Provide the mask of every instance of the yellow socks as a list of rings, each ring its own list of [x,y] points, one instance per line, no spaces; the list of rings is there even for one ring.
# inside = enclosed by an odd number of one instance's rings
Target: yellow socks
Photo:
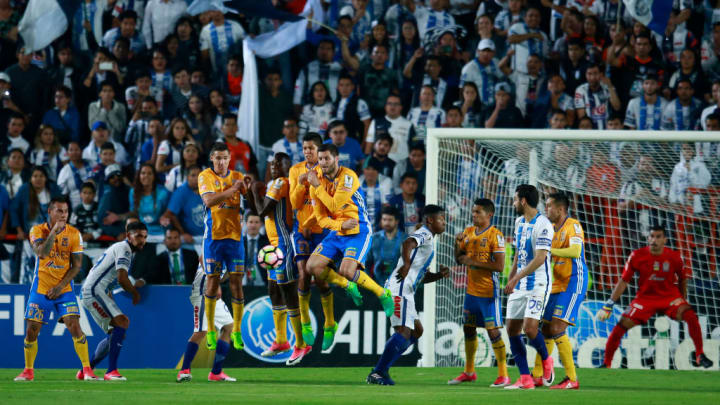
[[[572,354],[572,346],[567,335],[565,333],[561,333],[563,334],[554,336],[554,341],[557,345],[559,356],[563,366],[565,369],[567,377],[572,381],[577,381],[576,371]]]
[[[301,323],[303,324],[307,324],[311,323],[310,316],[310,310],[309,308],[310,304],[311,292],[310,290],[302,291],[298,288],[298,294],[300,315]]]
[[[354,277],[353,281],[357,283],[357,285],[372,292],[378,297],[382,296],[384,293],[384,289],[379,285],[362,270],[357,270]]]
[[[492,346],[497,363],[498,367],[498,376],[503,377],[507,377],[508,375],[506,353],[506,347],[502,338],[499,334],[498,337],[492,340]]]
[[[328,289],[328,292],[321,297],[321,302],[325,320],[324,324],[324,328],[332,327],[336,323],[334,317],[334,296],[332,291]]]
[[[272,306],[274,324],[276,333],[276,343],[281,344],[287,342],[287,310],[285,306]]]
[[[543,376],[543,368],[541,356],[538,354],[536,354],[535,364],[531,374],[534,377],[539,377]],[[555,343],[552,338],[545,338],[545,342],[549,356],[551,355],[554,349]]]
[[[74,347],[76,352],[78,356],[81,361],[83,367],[89,367],[90,365],[87,340],[86,336],[84,334],[77,338],[73,337]],[[35,353],[37,350],[37,345],[35,345]],[[34,354],[33,359],[34,361]]]
[[[298,307],[293,309],[287,309],[287,315],[289,316],[296,342],[295,346],[299,348],[306,347],[302,335],[302,328],[300,316]]]
[[[475,372],[475,358],[478,345],[478,337],[474,336],[473,338],[465,338],[465,351],[466,355],[465,364],[465,368],[464,370],[466,374],[471,374]]]
[[[28,369],[34,369],[34,363],[38,350],[38,344],[37,340],[30,342],[24,339],[24,346],[25,368]]]
[[[348,280],[344,277],[340,275],[329,267],[326,267],[323,273],[320,278],[328,282],[329,283],[337,286],[344,289],[348,287]]]
[[[205,295],[205,311],[206,315],[207,327],[208,332],[216,331],[214,320],[215,318],[215,309],[217,298],[216,296],[209,296]]]
[[[237,299],[233,297],[231,300],[233,313],[233,332],[241,332],[241,325],[244,308],[244,299]],[[214,309],[213,311],[213,317],[214,315]]]

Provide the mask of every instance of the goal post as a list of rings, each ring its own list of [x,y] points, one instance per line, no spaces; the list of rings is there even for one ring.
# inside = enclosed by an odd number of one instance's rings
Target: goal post
[[[590,278],[587,297],[580,308],[576,325],[567,329],[575,350],[576,363],[583,367],[598,366],[608,334],[636,291],[633,286],[625,292],[609,322],[599,322],[593,315],[609,296],[630,251],[645,245],[645,233],[655,223],[667,228],[669,247],[680,251],[694,275],[688,286],[688,299],[700,317],[707,355],[717,364],[720,341],[720,285],[718,281],[720,258],[720,133],[679,131],[624,131],[521,129],[461,129],[437,128],[428,130],[427,149],[426,202],[446,207],[448,224],[445,234],[438,238],[432,269],[442,264],[451,268],[451,278],[424,285],[422,367],[461,366],[464,361],[462,322],[467,269],[456,264],[453,255],[454,236],[472,223],[470,212],[473,200],[481,197],[493,199],[496,209],[492,222],[507,238],[506,268],[501,282],[503,286],[512,260],[512,227],[516,216],[512,207],[512,197],[516,185],[526,183],[537,186],[542,196],[538,209],[543,210],[543,194],[557,191],[567,193],[571,199],[570,215],[580,221],[585,233],[586,257]],[[685,325],[661,315],[650,319],[647,325],[631,330],[615,357],[614,366],[691,369],[690,354],[694,349]],[[476,361],[480,366],[493,364],[492,349],[483,351],[480,347]],[[683,151],[691,148],[693,153],[686,163]],[[505,314],[505,297],[501,298],[503,319]],[[479,330],[480,340],[487,339],[484,331]]]

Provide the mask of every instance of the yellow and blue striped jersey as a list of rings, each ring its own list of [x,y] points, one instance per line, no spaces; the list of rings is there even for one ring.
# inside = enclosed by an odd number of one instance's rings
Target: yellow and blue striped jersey
[[[266,193],[267,197],[277,202],[273,213],[269,214],[265,219],[265,227],[268,239],[273,246],[278,247],[281,237],[285,245],[291,243],[290,239],[291,229],[293,221],[293,214],[290,202],[290,188],[288,179],[283,177],[271,181]]]
[[[356,173],[351,169],[341,166],[337,174],[333,179],[323,175],[320,179],[321,184],[317,187],[311,187],[310,193],[313,200],[314,219],[321,227],[336,231],[341,235],[351,235],[372,231],[370,225],[365,204],[365,198]],[[350,219],[358,219],[358,225],[348,230],[342,230],[341,226],[344,221]]]
[[[241,209],[241,197],[239,193],[236,194],[217,205],[210,207],[205,207],[205,229],[204,238],[214,240],[230,239],[238,241],[241,241],[241,229],[242,227],[240,219]],[[223,177],[218,175],[210,168],[204,170],[199,174],[198,181],[199,191],[201,196],[208,193],[219,193],[224,191],[231,187],[234,181],[243,181],[244,175],[238,171],[229,170],[227,175]]]
[[[551,245],[553,249],[561,249],[568,248],[572,245],[581,245],[581,253],[579,258],[570,258],[553,256],[554,261],[553,274],[554,278],[551,293],[559,293],[567,290],[569,282],[574,278],[577,282],[587,282],[587,267],[585,259],[584,242],[584,232],[580,223],[574,218],[567,217],[563,223],[556,228]]]

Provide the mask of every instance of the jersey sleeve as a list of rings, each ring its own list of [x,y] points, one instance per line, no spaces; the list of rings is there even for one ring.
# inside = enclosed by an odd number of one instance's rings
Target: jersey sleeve
[[[81,233],[77,230],[75,230],[72,238],[70,238],[70,245],[71,253],[74,254],[82,254],[83,252],[83,242]]]
[[[32,228],[29,235],[29,239],[32,246],[33,245],[37,242],[42,242],[47,236],[43,230],[41,225],[37,225]]]
[[[426,228],[422,227],[411,234],[410,238],[414,239],[417,243],[418,247],[428,244],[432,241],[432,236]]]
[[[299,183],[299,170],[296,166],[290,169],[289,175],[290,197],[291,206],[295,210],[300,210],[305,202],[305,198],[306,188],[304,184]]]
[[[518,246],[520,237],[519,233],[520,227],[519,229],[520,223],[520,218],[517,218],[515,222],[514,231],[513,245],[517,250]]]
[[[467,245],[466,241],[468,240],[468,233],[470,228],[465,228],[467,229],[463,230],[462,236],[462,240],[458,243],[458,247],[461,251],[466,252]]]
[[[494,236],[491,242],[492,253],[505,253],[505,239],[503,234],[499,230],[495,229]]]
[[[129,248],[124,248],[126,249],[121,249],[116,253],[115,264],[116,269],[119,270],[123,269],[129,272],[131,264],[131,260],[132,254]]]
[[[335,212],[349,202],[350,202],[353,195],[358,189],[360,185],[357,175],[352,170],[345,170],[342,174],[343,177],[333,197],[321,185],[314,188],[316,198],[326,207],[329,212]]]
[[[568,231],[569,244],[570,246],[577,245],[582,245],[584,242],[584,233],[582,227],[579,222],[573,222]]]
[[[324,205],[320,203],[317,194],[319,190],[327,194],[327,193],[321,186],[316,188],[311,188],[311,197],[313,200],[313,216],[307,220],[303,227],[306,228],[311,228],[313,219],[321,227],[327,229],[338,231],[342,230],[342,222],[331,218],[328,211],[329,211]]]
[[[208,193],[213,193],[217,192],[217,188],[213,182],[212,176],[210,176],[208,172],[204,172],[199,175],[198,181],[199,191],[201,196]]]
[[[275,201],[280,201],[284,197],[283,192],[287,190],[287,179],[278,178],[278,179],[273,180],[268,188],[265,196]]]
[[[627,283],[631,282],[635,271],[634,265],[634,261],[636,258],[637,254],[636,252],[632,252],[626,263],[621,277],[623,281]]]
[[[535,250],[544,250],[551,251],[551,245],[554,233],[551,223],[547,220],[543,219],[538,225],[540,225],[533,230],[533,236],[535,243]]]

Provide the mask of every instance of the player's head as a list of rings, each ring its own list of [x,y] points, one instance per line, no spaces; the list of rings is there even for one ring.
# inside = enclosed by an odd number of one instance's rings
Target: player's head
[[[513,200],[513,205],[518,215],[524,215],[527,209],[536,209],[539,199],[539,194],[537,188],[534,186],[526,184],[521,184],[516,188]]]
[[[181,240],[180,233],[177,228],[170,227],[165,231],[164,240],[165,246],[167,247],[168,251],[173,252],[177,251],[181,246]]]
[[[287,154],[282,152],[279,152],[275,154],[270,166],[271,178],[275,179],[288,176],[289,170],[292,164],[292,160]]]
[[[302,140],[303,154],[305,158],[308,163],[313,164],[317,163],[318,157],[318,149],[323,143],[322,138],[319,134],[314,132],[310,132],[305,135]]]
[[[63,196],[52,197],[48,206],[48,213],[50,221],[50,226],[54,225],[57,222],[67,222],[69,214],[69,205],[67,199]]]
[[[551,222],[556,224],[566,216],[568,211],[569,205],[569,199],[567,195],[563,193],[553,193],[547,197],[545,207],[546,215]]]
[[[434,234],[442,234],[445,230],[446,225],[445,212],[444,208],[437,205],[431,204],[427,204],[423,209],[422,215],[424,219],[426,225],[430,231]]]
[[[488,227],[493,216],[495,211],[495,207],[493,202],[489,199],[485,198],[478,198],[473,202],[472,211],[472,217],[473,225],[484,229]]]
[[[146,242],[148,232],[146,225],[138,220],[127,225],[126,230],[127,239],[131,246],[132,250],[137,251],[142,250]]]
[[[397,208],[390,206],[386,206],[382,208],[381,215],[381,227],[385,232],[390,233],[395,231],[398,227],[399,222],[401,218],[400,213]]]
[[[650,229],[648,236],[648,242],[650,251],[653,255],[657,255],[661,254],[665,246],[667,237],[666,232],[664,227],[660,225],[653,225]]]
[[[212,147],[210,151],[210,159],[212,163],[215,173],[223,175],[227,172],[230,162],[230,152],[228,147],[226,143],[220,142],[216,142]]]
[[[322,144],[318,149],[318,161],[324,175],[332,176],[337,172],[339,163],[339,154],[338,150],[336,146],[332,144]]]

